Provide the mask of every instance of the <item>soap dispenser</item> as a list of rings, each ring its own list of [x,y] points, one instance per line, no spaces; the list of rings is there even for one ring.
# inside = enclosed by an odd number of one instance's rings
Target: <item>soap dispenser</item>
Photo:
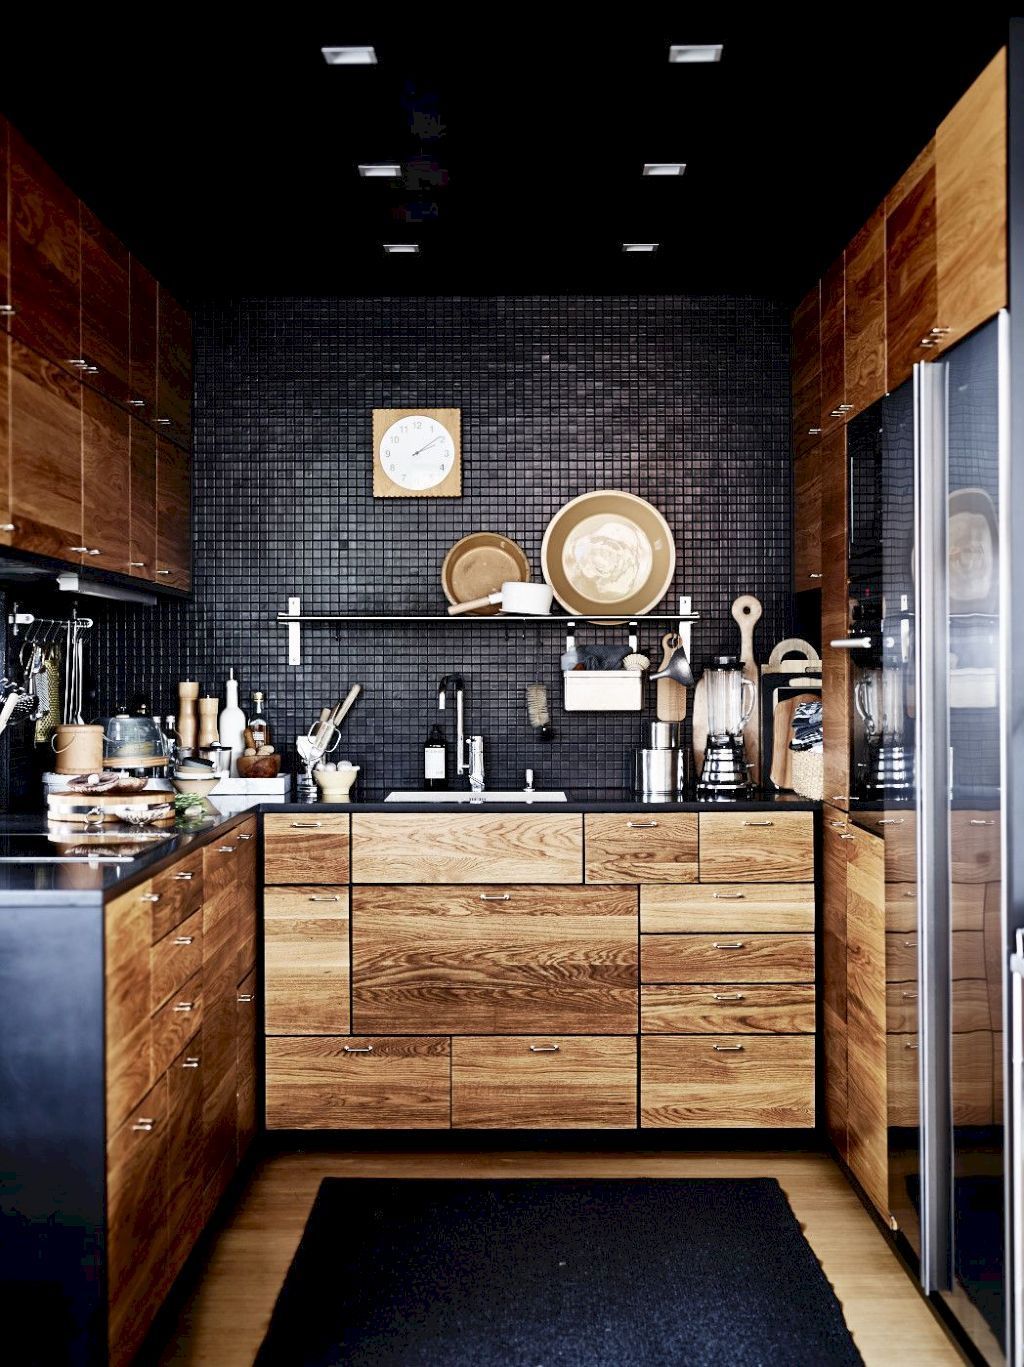
[[[219,716],[218,732],[220,745],[231,749],[231,775],[238,776],[238,758],[244,753],[245,745],[244,733],[246,726],[246,718],[238,702],[239,686],[232,667],[229,671],[229,677],[225,684],[226,703]]]
[[[446,765],[446,749],[443,729],[436,724],[432,726],[424,746],[424,788],[429,789],[443,789],[447,788]]]

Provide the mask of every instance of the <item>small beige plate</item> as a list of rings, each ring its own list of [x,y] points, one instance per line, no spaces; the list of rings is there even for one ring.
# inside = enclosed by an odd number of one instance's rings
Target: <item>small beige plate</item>
[[[454,605],[482,597],[499,590],[503,582],[530,582],[529,562],[521,547],[509,538],[491,532],[476,532],[460,540],[450,548],[441,567],[442,586],[448,602]],[[466,615],[496,615],[500,610],[500,604],[494,604]]]

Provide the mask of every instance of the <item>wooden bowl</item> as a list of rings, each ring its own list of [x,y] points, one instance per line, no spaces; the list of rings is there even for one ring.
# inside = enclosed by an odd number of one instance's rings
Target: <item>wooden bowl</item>
[[[278,776],[282,759],[281,755],[276,754],[267,756],[239,756],[237,761],[238,775],[243,778],[273,778]]]

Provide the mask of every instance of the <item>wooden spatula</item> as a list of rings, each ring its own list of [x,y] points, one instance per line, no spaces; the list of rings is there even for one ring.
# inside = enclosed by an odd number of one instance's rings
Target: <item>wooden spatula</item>
[[[752,765],[750,772],[752,782],[757,786],[760,782],[760,705],[758,668],[754,658],[753,641],[754,629],[762,614],[762,605],[754,595],[745,594],[736,598],[732,605],[732,616],[739,626],[741,639],[740,660],[743,667],[743,677],[752,681],[755,691],[755,704],[744,730],[744,737],[747,759]]]
[[[682,721],[687,715],[687,691],[680,683],[670,678],[657,679],[656,708],[657,719],[661,721]],[[667,633],[662,637],[663,654],[659,669],[664,670],[681,640],[675,633]]]

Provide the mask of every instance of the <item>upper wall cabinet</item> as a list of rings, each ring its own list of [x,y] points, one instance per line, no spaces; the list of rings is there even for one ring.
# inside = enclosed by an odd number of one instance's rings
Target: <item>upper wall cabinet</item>
[[[13,305],[10,290],[9,260],[10,246],[9,183],[9,145],[10,131],[8,123],[0,115],[0,331],[6,331],[9,327]]]
[[[81,211],[81,340],[82,359],[88,364],[82,376],[85,383],[116,402],[125,404],[130,396],[129,379],[129,256],[127,250],[83,204]]]
[[[826,273],[821,282],[821,398],[821,418],[820,425],[826,433],[843,422],[846,410],[845,344],[844,340],[845,318],[845,280],[844,263],[841,257]]]
[[[935,141],[935,177],[938,325],[944,329],[938,336],[939,347],[952,344],[1003,308],[1007,303],[1006,153],[1006,50],[998,54],[938,128]]]
[[[847,417],[859,413],[886,392],[885,216],[884,209],[880,207],[871,217],[847,248],[845,255],[845,378]]]
[[[10,544],[71,563],[80,563],[82,556],[82,500],[81,496],[82,388],[73,374],[13,339],[11,343],[11,523]]]
[[[191,428],[192,366],[192,342],[191,321],[187,313],[162,286],[158,289],[157,423],[164,431],[164,435],[180,444],[186,443]]]
[[[887,388],[892,390],[910,376],[914,363],[926,358],[939,335],[937,277],[935,144],[931,141],[887,198],[885,206],[886,228]]]
[[[150,423],[154,421],[156,414],[157,380],[157,281],[135,257],[130,259],[130,359],[129,374],[130,404],[134,416]]]
[[[816,284],[798,306],[793,315],[791,339],[792,407],[793,442],[794,453],[799,457],[812,449],[818,441],[821,432],[820,327],[820,289]]]

